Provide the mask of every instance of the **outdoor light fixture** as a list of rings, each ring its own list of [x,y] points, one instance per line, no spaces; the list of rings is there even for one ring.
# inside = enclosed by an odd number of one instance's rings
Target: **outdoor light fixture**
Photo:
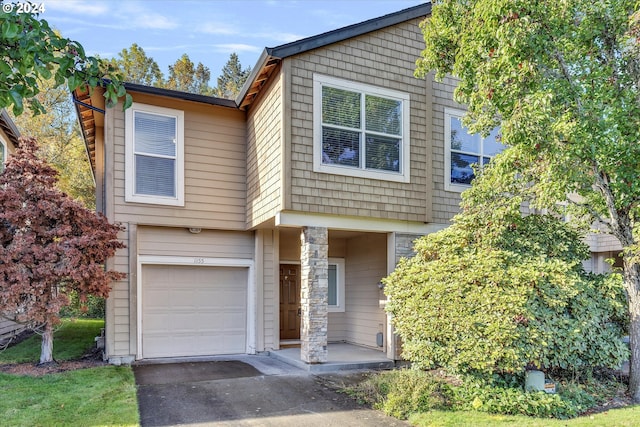
[[[193,227],[188,229],[190,233],[195,234],[197,234],[201,232],[203,230],[200,228]]]

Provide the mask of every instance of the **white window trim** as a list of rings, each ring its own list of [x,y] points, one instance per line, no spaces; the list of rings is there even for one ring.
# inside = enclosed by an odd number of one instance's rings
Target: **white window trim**
[[[125,113],[125,202],[129,202],[166,205],[175,206],[184,206],[184,111],[138,103],[134,103]],[[176,149],[176,197],[166,197],[153,195],[135,194],[135,164],[134,141],[134,112],[143,112],[152,114],[168,116],[176,118],[176,130],[177,134]]]
[[[328,258],[328,265],[336,265],[337,295],[337,305],[328,305],[328,312],[345,312],[345,260],[342,258]]]
[[[313,79],[313,132],[314,137],[313,148],[313,171],[316,172],[389,181],[410,183],[410,95],[403,92],[345,80],[323,75],[314,74]],[[330,165],[322,163],[322,89],[323,85],[359,92],[365,92],[369,94],[398,100],[402,102],[402,114],[403,118],[402,135],[402,142],[400,148],[400,172],[370,170],[338,165]]]
[[[445,108],[444,113],[444,126],[445,162],[444,185],[445,191],[456,192],[460,193],[472,187],[471,185],[463,184],[457,184],[451,182],[451,119],[453,117],[461,119],[467,114],[464,110],[460,110],[448,108]],[[488,156],[480,155],[480,157],[494,157],[492,156]]]

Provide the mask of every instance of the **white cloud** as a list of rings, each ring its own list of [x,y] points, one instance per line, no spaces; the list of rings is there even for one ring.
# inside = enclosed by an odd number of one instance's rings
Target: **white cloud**
[[[211,34],[222,35],[234,35],[239,34],[239,30],[227,24],[219,23],[215,23],[209,22],[196,26],[195,31],[199,33]]]
[[[132,21],[134,29],[136,27],[136,23],[138,28],[155,29],[173,29],[179,26],[177,22],[173,21],[166,17],[158,14],[146,14],[143,19],[136,19]],[[128,28],[132,27],[130,24]]]
[[[222,52],[231,53],[236,52],[261,52],[263,48],[258,46],[251,45],[245,44],[217,44],[213,46],[217,51]]]

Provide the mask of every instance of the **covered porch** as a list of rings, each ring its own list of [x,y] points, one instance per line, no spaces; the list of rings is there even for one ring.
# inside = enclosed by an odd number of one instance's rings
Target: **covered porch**
[[[326,362],[318,364],[309,364],[302,360],[301,355],[301,350],[299,346],[293,347],[283,348],[279,350],[274,350],[269,352],[270,357],[299,368],[312,372],[332,372],[345,370],[362,369],[390,369],[395,366],[395,362],[387,358],[386,353],[369,348],[347,343],[329,343],[327,347],[327,358]]]
[[[278,229],[279,239],[279,346],[272,351],[277,358],[282,357],[296,366],[311,366],[310,370],[324,370],[320,365],[326,365],[328,370],[336,370],[340,364],[348,367],[339,369],[355,369],[359,367],[372,367],[379,368],[393,366],[394,350],[393,337],[384,308],[386,297],[380,281],[395,267],[395,259],[389,260],[388,251],[389,233],[341,230],[318,227],[291,228]],[[299,346],[291,348],[291,343]]]

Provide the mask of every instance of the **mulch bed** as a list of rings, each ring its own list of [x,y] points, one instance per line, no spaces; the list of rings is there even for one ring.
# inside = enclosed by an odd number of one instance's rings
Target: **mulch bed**
[[[102,356],[102,349],[93,348],[79,359],[73,360],[56,362],[40,365],[33,362],[12,364],[0,364],[0,372],[13,375],[38,377],[48,374],[108,365],[107,362],[103,361]]]

